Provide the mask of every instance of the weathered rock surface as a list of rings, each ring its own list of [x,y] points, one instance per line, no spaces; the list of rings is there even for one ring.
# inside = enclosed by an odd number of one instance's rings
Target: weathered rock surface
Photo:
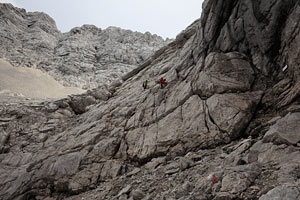
[[[205,64],[204,68],[198,75],[197,81],[195,82],[194,91],[198,91],[202,96],[207,97],[211,96],[216,93],[222,93],[228,91],[234,92],[239,91],[241,92],[250,90],[252,83],[254,79],[254,72],[251,67],[250,63],[242,55],[235,52],[231,52],[226,54],[216,53],[211,53],[206,57]]]
[[[300,126],[299,122],[300,120],[300,112],[295,112],[297,113],[291,113],[287,114],[284,118],[280,119],[272,126],[271,126],[269,131],[265,134],[264,139],[265,142],[272,142],[278,144],[284,144],[282,143],[291,144],[297,144],[300,140]]]
[[[45,102],[35,102],[28,100],[2,98],[0,114],[1,139],[0,170],[0,199],[108,199],[112,200],[131,199],[199,199],[203,200],[238,199],[258,200],[279,199],[299,199],[300,185],[300,150],[297,131],[300,100],[298,96],[299,82],[298,54],[300,43],[299,37],[300,5],[296,0],[259,1],[239,0],[228,1],[212,0],[205,0],[201,19],[196,21],[183,32],[172,42],[154,54],[149,59],[123,78],[124,82],[93,90],[86,94]],[[167,79],[168,85],[162,90],[156,81],[162,76]],[[149,89],[143,90],[142,85],[144,80],[149,80]],[[287,70],[281,70],[287,65]]]
[[[299,189],[295,187],[289,187],[279,186],[270,191],[265,195],[264,195],[258,200],[274,200],[278,199],[278,200],[282,199],[291,200],[296,200],[300,198],[300,196]]]
[[[144,34],[114,27],[110,27],[103,30],[92,25],[86,25],[74,28],[66,33],[61,33],[57,28],[54,20],[46,14],[37,12],[27,12],[23,9],[16,8],[9,4],[0,4],[0,41],[1,45],[0,54],[0,58],[4,58],[11,62],[14,66],[27,66],[42,69],[58,80],[66,86],[80,87],[84,89],[89,89],[109,83],[130,71],[143,62],[157,50],[169,42],[156,35],[153,35],[148,32]]]

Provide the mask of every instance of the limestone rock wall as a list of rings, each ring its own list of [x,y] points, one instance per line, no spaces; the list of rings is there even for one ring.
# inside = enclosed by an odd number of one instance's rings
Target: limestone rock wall
[[[297,53],[300,45],[298,40],[299,2],[282,0],[273,1],[229,0],[205,0],[201,19],[196,21],[167,46],[158,51],[132,72],[123,77],[124,82],[94,90],[90,93],[52,102],[23,102],[17,107],[9,101],[4,102],[6,106],[2,108],[0,121],[2,129],[0,165],[0,197],[4,199],[83,199],[201,199],[205,200],[236,199],[255,199],[259,200],[284,199],[297,200],[300,196],[299,166],[300,162],[299,134],[297,122],[300,110],[298,94],[299,82],[297,74],[299,73]],[[157,82],[160,77],[166,78],[168,84],[163,90]],[[143,90],[142,84],[144,80],[149,80],[149,89]],[[38,117],[42,120],[34,121]]]
[[[0,57],[8,60],[15,66],[25,66],[38,68],[47,72],[66,86],[73,86],[85,89],[95,88],[104,84],[108,84],[135,68],[144,61],[157,50],[167,44],[170,40],[165,40],[159,36],[150,34],[149,32],[143,33],[135,32],[114,27],[110,27],[103,30],[92,25],[86,25],[74,28],[66,33],[62,33],[57,29],[55,21],[45,13],[33,12],[27,12],[23,9],[16,8],[9,4],[0,4],[0,42],[2,47],[0,51]]]

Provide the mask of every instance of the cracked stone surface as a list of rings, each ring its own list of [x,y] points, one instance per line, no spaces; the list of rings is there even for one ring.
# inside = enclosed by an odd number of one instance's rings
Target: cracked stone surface
[[[226,199],[266,200],[271,199],[299,199],[300,177],[300,145],[297,132],[300,100],[297,92],[299,88],[299,78],[298,57],[300,42],[299,38],[300,4],[295,0],[260,1],[237,0],[232,1],[206,0],[203,5],[202,16],[184,31],[172,42],[155,53],[147,60],[122,78],[122,82],[92,90],[84,94],[46,101],[1,96],[0,113],[0,199],[65,199],[69,200],[92,199],[120,200],[127,199],[156,199],[160,200],[187,199],[215,200]],[[165,88],[161,88],[157,81],[162,75],[169,82]],[[143,90],[142,84],[144,80],[149,80],[149,89]],[[288,70],[282,70],[288,64]]]
[[[299,189],[300,188],[294,187],[278,186],[270,191],[265,195],[264,195],[258,200],[267,200],[271,199],[274,200],[278,199],[295,200],[299,199],[300,196]]]
[[[280,119],[272,126],[271,126],[269,131],[265,134],[264,139],[265,142],[271,142],[279,144],[285,143],[290,144],[297,144],[300,140],[300,126],[298,122],[299,122],[300,114],[299,112],[295,113],[291,113],[287,114],[284,118]]]

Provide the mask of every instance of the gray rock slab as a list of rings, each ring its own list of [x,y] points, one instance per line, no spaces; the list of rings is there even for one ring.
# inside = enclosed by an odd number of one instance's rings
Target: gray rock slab
[[[300,122],[299,124],[300,118],[300,112],[295,112],[297,113],[289,113],[284,117],[278,120],[277,121],[274,125],[272,125],[265,135],[263,141],[266,142],[272,142],[276,144],[289,144],[293,145],[298,143],[300,140]]]
[[[271,190],[266,194],[260,197],[259,200],[294,200],[298,200],[300,196],[299,188],[295,187],[279,186]]]

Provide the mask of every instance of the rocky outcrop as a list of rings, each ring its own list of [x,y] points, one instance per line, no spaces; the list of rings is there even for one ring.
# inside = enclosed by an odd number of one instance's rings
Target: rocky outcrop
[[[4,101],[5,107],[1,108],[1,124],[2,130],[0,164],[0,198],[5,199],[106,199],[215,199],[255,199],[259,200],[278,199],[299,199],[300,184],[299,177],[300,151],[296,121],[299,117],[299,100],[298,95],[299,81],[296,55],[299,50],[299,33],[300,5],[298,1],[261,1],[237,0],[231,1],[205,0],[201,19],[196,21],[183,32],[172,42],[149,58],[135,70],[123,77],[124,82],[99,90],[94,90],[87,94],[51,102],[20,102]],[[161,77],[167,78],[168,84],[164,89],[156,81]],[[149,80],[148,89],[142,89],[143,80]]]
[[[265,134],[264,139],[265,142],[272,142],[278,144],[292,144],[296,145],[300,141],[299,126],[298,121],[299,123],[300,112],[295,112],[297,113],[288,113],[284,118],[280,119],[277,120],[276,124],[272,125],[267,133]]]
[[[84,89],[89,89],[106,84],[110,83],[135,68],[144,61],[157,50],[169,42],[156,35],[153,35],[148,32],[144,34],[114,27],[110,27],[103,30],[92,25],[86,25],[74,28],[66,33],[61,33],[57,28],[54,20],[46,14],[35,12],[27,12],[23,9],[16,8],[9,4],[0,4],[0,40],[1,44],[0,57],[8,60],[15,66],[27,66],[41,69],[47,72],[66,86],[80,87]]]

